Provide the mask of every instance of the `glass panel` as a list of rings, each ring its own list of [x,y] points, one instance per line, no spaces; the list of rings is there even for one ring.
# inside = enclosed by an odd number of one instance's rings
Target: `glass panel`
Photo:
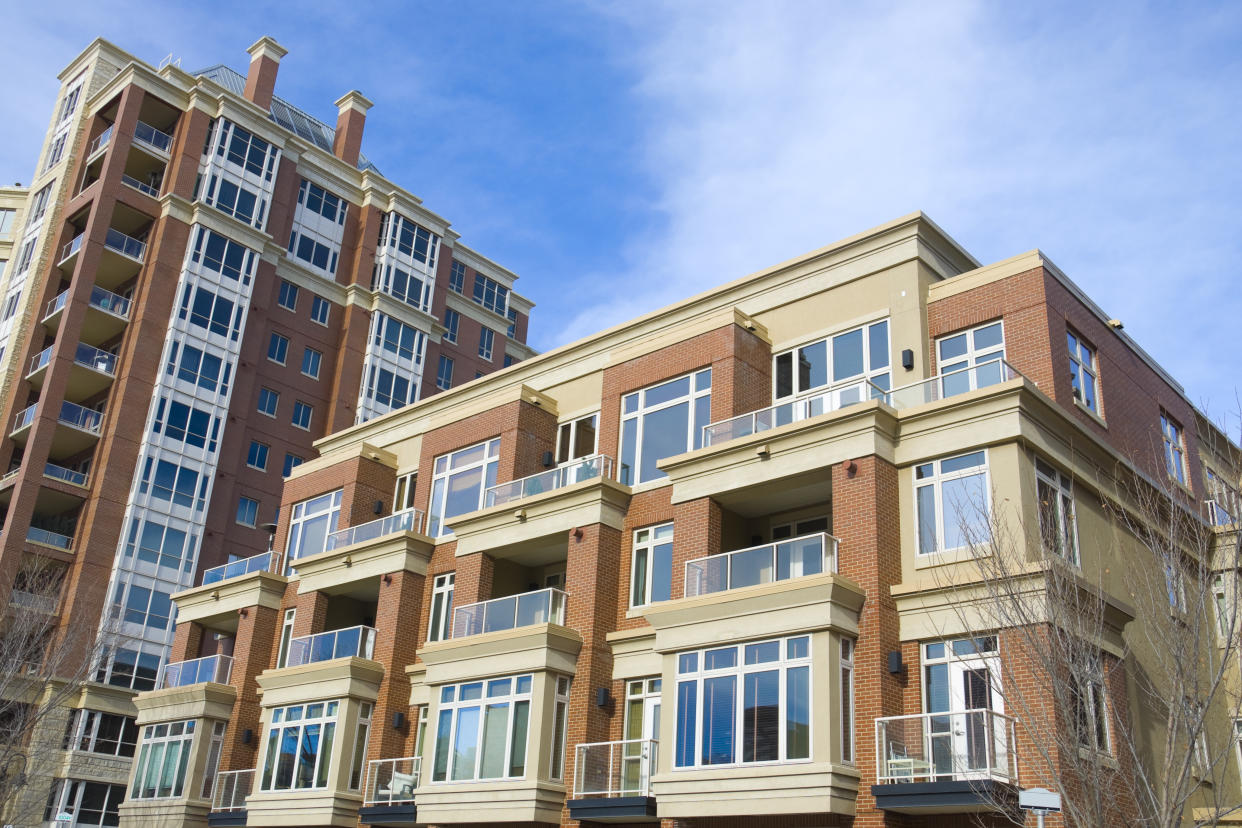
[[[787,670],[786,678],[786,759],[804,759],[810,757],[810,708],[809,667],[798,667]]]
[[[437,726],[433,770],[433,781],[444,781],[447,777],[449,753],[449,745],[452,720],[452,710],[442,710],[439,714]]]
[[[733,763],[735,755],[734,744],[736,677],[732,676],[704,679],[702,720],[703,740],[700,763],[707,765]]]
[[[452,779],[456,781],[474,778],[476,756],[478,748],[480,709],[476,707],[460,709],[457,714],[457,728],[453,751],[453,760]]]
[[[506,746],[509,721],[509,707],[507,703],[487,706],[484,717],[482,755],[479,773],[479,778],[497,778],[504,775]]]
[[[690,377],[682,377],[646,390],[644,400],[646,407],[658,405],[688,395],[690,391]]]
[[[658,460],[686,452],[687,447],[689,402],[681,402],[664,409],[643,415],[643,445],[641,449],[641,472],[638,479],[648,481],[666,477],[665,473],[657,468],[656,464]],[[689,378],[684,378],[685,383],[689,382]]]
[[[833,377],[835,381],[862,374],[864,370],[863,337],[863,331],[859,329],[833,338]]]
[[[687,767],[695,765],[695,734],[697,718],[697,681],[679,682],[677,690],[678,697],[676,731],[675,762],[678,767]]]
[[[529,722],[530,701],[520,701],[514,703],[512,738],[512,752],[509,769],[509,776],[514,777],[524,776],[526,751]]]
[[[652,556],[651,593],[650,600],[654,602],[659,601],[667,601],[671,599],[672,579],[672,561],[673,543],[656,544],[651,551]]]
[[[947,549],[959,548],[972,543],[986,542],[990,535],[986,496],[984,489],[985,475],[980,474],[943,482],[944,510],[944,536]]]
[[[743,761],[776,761],[779,757],[780,706],[779,695],[779,671],[774,670],[744,675],[743,740]],[[778,642],[771,643],[778,648]]]
[[[826,385],[828,381],[827,346],[825,340],[798,349],[798,388],[800,392]]]
[[[935,489],[933,485],[921,486],[916,491],[918,528],[919,538],[919,553],[924,554],[929,554],[937,550],[936,535]]]
[[[868,339],[870,363],[869,367],[871,371],[889,366],[888,322],[884,321],[870,326],[868,330]]]

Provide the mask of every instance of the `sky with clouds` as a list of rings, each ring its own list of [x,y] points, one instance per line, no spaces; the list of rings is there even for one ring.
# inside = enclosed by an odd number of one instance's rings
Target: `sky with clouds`
[[[507,1],[238,3],[114,2],[39,4],[7,0],[0,129],[0,181],[28,181],[58,86],[55,76],[92,38],[102,35],[151,63],[172,54],[191,70],[222,62],[245,71],[248,45],[265,33],[287,46],[276,93],[333,124],[335,98],[356,87],[373,100],[363,151],[390,177],[451,221],[465,243],[520,274],[519,290],[537,303],[530,342],[543,350],[921,208],[985,264],[1039,247],[1184,384],[1191,399],[1235,430],[1242,371],[1234,362],[1242,320],[1241,162],[1242,3],[920,2],[587,2]]]

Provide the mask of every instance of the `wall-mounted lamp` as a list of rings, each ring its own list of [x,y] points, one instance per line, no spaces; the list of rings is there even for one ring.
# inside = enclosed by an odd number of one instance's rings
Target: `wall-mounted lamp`
[[[382,580],[385,585],[391,585],[392,581],[392,577],[391,573],[386,573],[382,578]]]
[[[395,730],[399,730],[405,725],[405,713],[398,711],[392,715],[392,728]]]
[[[384,508],[384,502],[381,500],[376,500],[373,506],[373,510],[374,514],[379,515],[383,514]]]
[[[610,704],[611,700],[609,690],[607,687],[598,687],[596,694],[596,698],[595,702],[597,707],[604,708]]]
[[[900,651],[894,650],[887,653],[887,668],[889,673],[895,675],[901,674],[905,669]]]
[[[914,366],[914,354],[912,349],[904,349],[901,353],[901,361],[902,367],[906,370],[913,370]]]
[[[583,530],[579,527],[575,527],[571,533],[573,538],[577,541],[579,541],[583,538],[584,534]]]
[[[755,452],[758,457],[763,460],[769,459],[770,455],[770,449],[768,444],[763,444],[756,447]]]
[[[842,469],[851,477],[853,477],[857,470],[857,464],[852,459],[848,459],[842,462]]]
[[[519,509],[514,511],[513,516],[516,519],[521,522],[525,521],[527,517],[526,509]]]
[[[244,729],[242,736],[242,740],[241,740],[243,744],[250,744],[253,739],[253,730],[249,729]]]
[[[238,613],[239,617],[244,618],[248,617],[248,608],[244,607],[238,609]]]

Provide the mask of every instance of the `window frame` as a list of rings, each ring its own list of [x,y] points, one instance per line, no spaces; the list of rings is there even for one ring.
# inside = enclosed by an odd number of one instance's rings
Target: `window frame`
[[[290,339],[287,337],[275,332],[270,332],[269,341],[267,352],[267,360],[282,366],[286,366]]]
[[[328,789],[332,762],[332,751],[336,745],[335,732],[341,715],[339,698],[273,708],[268,713],[259,791],[266,792],[322,790]],[[310,769],[311,784],[297,785],[299,770],[303,764],[307,748],[307,728],[315,726],[319,728],[316,738],[314,759]],[[279,749],[288,743],[286,731],[296,733],[293,742],[294,752],[288,783],[281,783],[281,757],[289,753]],[[316,708],[320,708],[316,717],[309,714]],[[328,750],[323,749],[326,742],[329,746]]]
[[[328,300],[314,293],[312,300],[312,305],[310,318],[312,322],[327,327],[329,324],[332,303]]]
[[[300,399],[295,401],[291,417],[291,424],[295,427],[303,430],[310,431],[313,420],[314,406]]]
[[[433,473],[427,513],[427,534],[432,537],[445,537],[453,534],[445,524],[451,518],[484,508],[486,490],[496,484],[500,452],[500,436],[489,439],[436,456],[433,461]],[[467,511],[447,515],[449,482],[454,476],[469,473],[477,469],[481,471],[477,506]],[[482,448],[481,459],[465,461],[460,458]]]
[[[300,291],[299,287],[295,284],[286,280],[281,280],[277,300],[277,306],[296,314],[298,300]]]
[[[449,390],[452,385],[454,363],[453,359],[444,354],[440,354],[438,362],[435,386],[442,390]]]
[[[938,555],[950,554],[969,547],[969,543],[960,546],[946,547],[945,499],[943,495],[943,484],[979,475],[982,468],[984,500],[983,513],[988,519],[988,539],[991,535],[992,500],[990,473],[990,458],[987,448],[973,450],[937,458],[914,464],[911,470],[913,480],[914,504],[913,515],[914,521],[916,558],[925,559]],[[929,487],[934,491],[936,545],[930,550],[923,549],[920,491]],[[982,463],[950,472],[941,472],[943,463],[970,457],[976,454],[982,455]],[[929,465],[933,467],[932,475],[923,478],[919,478],[919,469]]]
[[[1175,419],[1162,407],[1160,411],[1160,429],[1162,437],[1164,459],[1167,475],[1182,486],[1186,486],[1188,476],[1185,435],[1184,429],[1180,422]]]
[[[451,308],[446,308],[444,316],[444,326],[446,330],[442,337],[442,341],[457,345],[461,316],[459,312]]]
[[[432,642],[448,640],[451,636],[455,579],[455,571],[441,574],[434,576],[428,619],[427,642]],[[437,613],[443,607],[442,615]]]
[[[674,521],[642,528],[633,532],[630,560],[630,571],[628,605],[631,609],[649,606],[655,603],[672,600]],[[653,584],[655,577],[657,550],[667,545],[668,580],[669,594],[667,598],[657,599],[653,596]],[[643,562],[643,577],[641,585],[637,579],[640,558]],[[640,585],[642,601],[636,603]]]
[[[144,725],[128,797],[135,800],[171,799],[181,797],[185,788],[187,769],[197,731],[195,719],[183,720]],[[160,793],[165,789],[160,771],[167,765],[168,755],[175,745],[177,752],[177,766],[166,793]],[[148,788],[147,783],[154,782],[154,787]],[[156,776],[151,776],[153,770]]]
[[[499,780],[518,780],[527,778],[538,751],[531,751],[531,713],[536,702],[534,691],[534,674],[524,673],[463,682],[439,687],[436,738],[432,753],[431,785]],[[485,738],[488,724],[487,709],[505,706],[505,748],[501,763],[503,774],[498,776],[482,776],[486,751]],[[454,749],[462,732],[462,712],[478,710],[473,730],[475,735],[473,763],[470,775],[457,775],[457,761],[461,754]],[[526,716],[521,740],[522,764],[520,775],[513,772],[518,745],[518,718],[515,714],[520,704],[525,704]],[[508,682],[509,692],[493,692],[493,686]],[[555,674],[547,674],[547,680],[555,680]],[[472,697],[476,686],[480,695]],[[472,698],[463,698],[467,690]],[[440,767],[441,757],[445,767]]]
[[[656,474],[648,479],[641,476],[644,457],[642,450],[646,436],[646,421],[648,416],[685,404],[687,408],[687,427],[685,448],[666,457],[694,450],[702,446],[702,427],[711,421],[712,366],[708,365],[700,368],[655,382],[621,395],[620,402],[620,426],[618,432],[618,481],[626,485],[634,486],[666,480],[668,475],[656,468]],[[647,395],[685,379],[688,384],[687,393],[650,405],[646,405]],[[626,438],[627,426],[633,422],[634,462],[632,466],[625,462],[628,443]],[[700,424],[699,403],[705,404],[706,421]],[[699,387],[699,378],[705,376],[707,381],[703,387]],[[635,400],[633,410],[626,410],[630,400]],[[664,457],[654,458],[656,463]]]
[[[336,489],[295,503],[291,509],[285,553],[285,574],[289,573],[295,561],[325,551],[324,547],[311,552],[305,552],[302,547],[306,540],[306,528],[321,519],[326,519],[326,524],[323,534],[325,549],[327,536],[338,530],[342,505],[343,489]]]
[[[575,460],[596,455],[599,451],[599,423],[600,411],[595,411],[558,423],[557,427],[556,450],[555,458],[558,465],[569,463]],[[578,444],[579,433],[583,426],[588,421],[593,433],[591,449],[585,453],[579,453]]]
[[[1077,521],[1077,512],[1072,479],[1055,467],[1036,456],[1034,462],[1036,477],[1036,494],[1041,546],[1044,550],[1075,566],[1081,566],[1081,554]],[[1055,499],[1054,512],[1056,527],[1045,526],[1046,505],[1041,490],[1042,486],[1049,488]],[[1058,548],[1051,548],[1048,541],[1054,537]]]
[[[257,526],[258,513],[260,503],[256,500],[241,494],[238,499],[237,507],[235,517],[235,523],[246,527],[253,528]]]
[[[246,464],[249,468],[264,472],[267,470],[268,461],[270,454],[270,445],[256,440],[251,440],[248,448],[247,455]]]
[[[276,391],[265,386],[261,386],[259,390],[256,409],[260,414],[274,419],[278,416],[280,392]],[[265,401],[270,401],[271,405],[270,410],[266,410],[264,406]]]
[[[1100,397],[1101,386],[1099,374],[1098,350],[1073,329],[1067,326],[1067,346],[1070,372],[1071,388],[1076,403],[1085,408],[1097,416],[1101,416]],[[1082,380],[1084,374],[1091,380],[1088,384]],[[1089,387],[1089,396],[1083,389]]]
[[[306,345],[304,349],[301,368],[301,373],[305,376],[317,381],[320,377],[323,353]],[[312,363],[311,368],[313,370],[308,370],[308,361]]]
[[[484,325],[480,327],[480,336],[478,350],[478,356],[488,362],[492,361],[494,351],[495,331]]]
[[[842,330],[836,331],[772,355],[772,401],[777,402],[791,400],[839,385],[865,381],[871,382],[887,391],[892,389],[893,379],[891,320],[888,316]],[[863,372],[835,379],[835,359],[834,344],[837,340],[861,332],[862,340]],[[825,383],[801,387],[801,371],[795,367],[795,360],[800,365],[801,351],[814,348],[823,344],[825,349]],[[884,364],[873,364],[873,329],[884,326]],[[780,385],[781,361],[784,357],[789,359],[790,384],[791,392],[780,395]]]

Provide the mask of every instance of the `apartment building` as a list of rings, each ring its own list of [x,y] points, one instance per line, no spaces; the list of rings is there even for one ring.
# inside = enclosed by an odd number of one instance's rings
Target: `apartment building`
[[[54,790],[48,814],[77,814],[77,825],[115,817],[134,747],[133,693],[153,688],[170,651],[176,616],[170,595],[200,584],[203,571],[267,551],[285,477],[317,456],[316,439],[458,386],[532,355],[524,343],[531,303],[514,291],[515,274],[462,244],[449,222],[384,175],[361,151],[369,101],[355,90],[337,100],[338,120],[333,128],[273,94],[284,48],[268,37],[252,45],[246,75],[220,65],[197,72],[147,64],[102,39],[91,44],[60,74],[61,90],[31,188],[0,191],[0,235],[11,239],[0,341],[5,366],[0,491],[0,592],[9,606],[55,618],[54,652],[76,651],[92,667],[69,724],[54,725]],[[106,773],[95,765],[104,751],[113,754]],[[41,814],[47,790],[31,785]]]
[[[1181,388],[1039,250],[983,266],[924,215],[913,214],[521,363],[509,370],[325,437],[285,484],[274,550],[180,593],[173,657],[159,688],[139,694],[139,756],[121,814],[122,825],[381,826],[508,823],[822,826],[1008,824],[994,809],[1023,789],[1050,784],[1048,767],[1000,685],[1032,661],[1014,630],[975,625],[951,589],[977,580],[978,544],[1007,529],[1013,545],[990,553],[1032,560],[1049,551],[1064,568],[1102,585],[1100,660],[1131,659],[1072,705],[1092,736],[1075,747],[1122,774],[1132,767],[1113,726],[1142,707],[1132,675],[1151,654],[1122,642],[1140,638],[1123,575],[1144,559],[1108,507],[1124,497],[1121,477],[1175,485],[1181,508],[1203,532],[1236,533],[1239,450],[1188,402]],[[1219,790],[1238,796],[1236,766]]]

